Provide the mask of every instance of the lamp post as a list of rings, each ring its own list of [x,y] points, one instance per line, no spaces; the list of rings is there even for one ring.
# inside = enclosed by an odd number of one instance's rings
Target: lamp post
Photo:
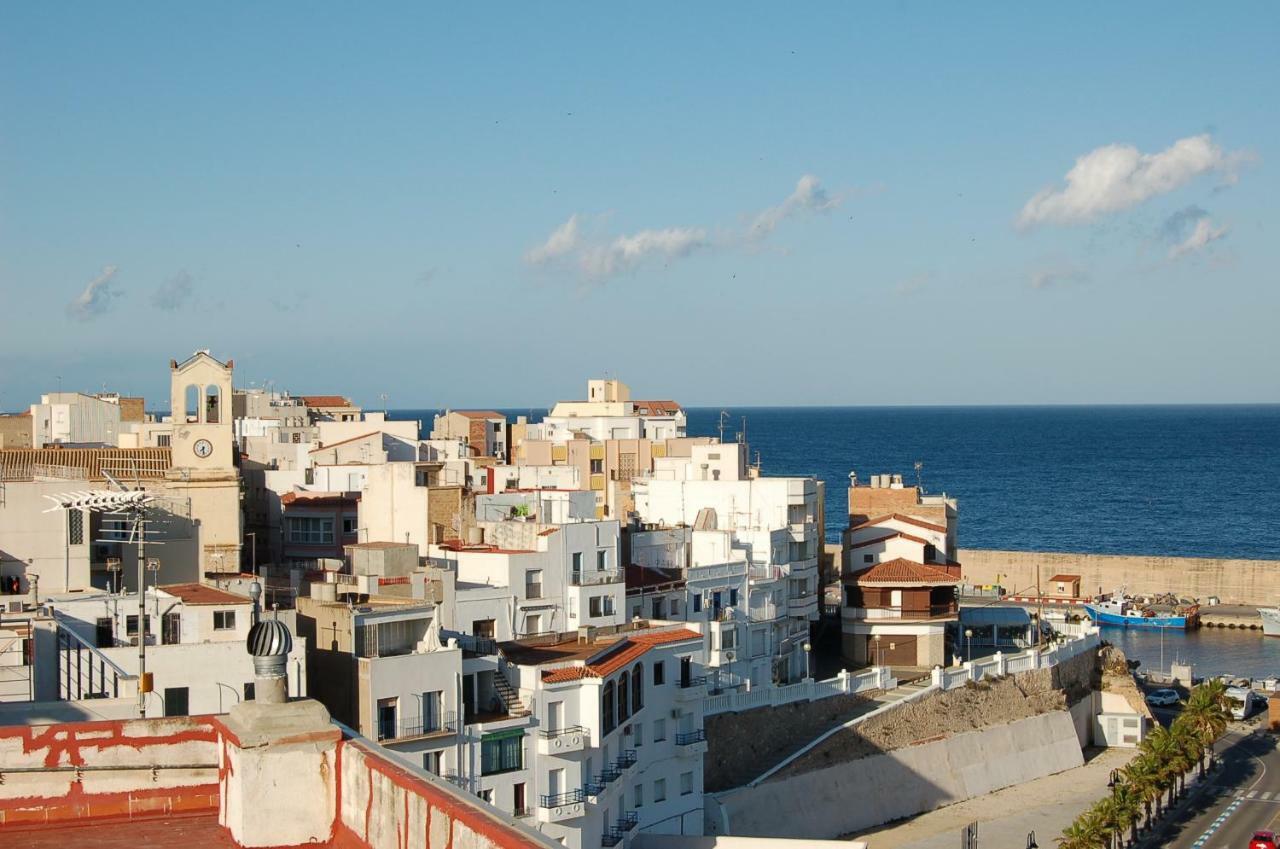
[[[811,649],[812,647],[810,642],[806,641],[803,645],[803,649],[806,659],[806,677],[812,680],[811,653]]]
[[[877,634],[873,637],[875,645],[875,665],[878,667],[882,666],[881,639],[881,635]]]
[[[972,661],[971,641],[973,634],[972,628],[965,628],[964,635],[966,639],[966,661]]]
[[[252,538],[253,541],[251,547],[251,572],[257,579],[256,556],[256,532],[249,532],[245,534],[246,538]]]

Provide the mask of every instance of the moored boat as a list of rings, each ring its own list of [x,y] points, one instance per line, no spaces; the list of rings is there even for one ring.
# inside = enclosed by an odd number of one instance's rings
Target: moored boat
[[[1258,612],[1261,618],[1263,626],[1263,632],[1265,636],[1280,636],[1280,608],[1258,608]]]
[[[1193,605],[1175,608],[1171,613],[1158,612],[1145,605],[1137,603],[1122,590],[1107,598],[1084,603],[1084,607],[1091,619],[1101,625],[1110,625],[1128,628],[1186,630],[1196,627],[1199,623],[1199,605]]]

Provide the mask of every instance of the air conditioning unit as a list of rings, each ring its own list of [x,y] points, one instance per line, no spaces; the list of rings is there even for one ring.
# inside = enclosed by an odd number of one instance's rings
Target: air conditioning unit
[[[7,613],[23,613],[23,602],[20,600],[9,600],[7,603]]]

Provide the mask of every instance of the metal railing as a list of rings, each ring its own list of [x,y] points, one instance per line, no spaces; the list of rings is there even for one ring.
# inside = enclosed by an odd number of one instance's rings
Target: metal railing
[[[64,624],[59,614],[55,611],[59,698],[63,700],[76,700],[94,698],[120,698],[120,682],[137,682],[137,676],[129,673],[105,656],[97,647],[90,644]]]
[[[552,795],[542,795],[540,799],[540,807],[545,808],[552,808],[570,804],[580,803],[584,801],[585,793],[584,789],[577,789],[566,792]]]
[[[571,584],[575,586],[589,586],[601,584],[621,582],[624,578],[620,570],[583,570],[571,572]]]
[[[693,731],[677,733],[675,739],[676,745],[684,746],[706,741],[706,734],[705,729],[698,729]]]
[[[595,781],[588,781],[583,784],[582,793],[584,797],[595,798],[602,794],[606,788],[603,783]]]
[[[575,734],[581,734],[585,735],[587,731],[584,727],[577,725],[556,729],[541,729],[540,734],[543,739],[553,739],[564,736]]]
[[[687,689],[702,686],[707,683],[707,676],[703,675],[691,676],[679,679],[678,686],[682,689]]]
[[[632,749],[622,751],[614,763],[615,767],[621,770],[634,766],[637,762],[638,758],[636,751]]]
[[[622,771],[613,765],[606,765],[596,777],[596,784],[605,785],[614,781],[621,777]]]
[[[384,733],[383,729],[379,728],[378,738],[379,742],[393,741],[444,733],[454,733],[458,731],[457,713],[450,711],[427,717],[425,722],[419,717],[406,717],[400,721],[398,728],[385,730],[391,732],[390,736]]]

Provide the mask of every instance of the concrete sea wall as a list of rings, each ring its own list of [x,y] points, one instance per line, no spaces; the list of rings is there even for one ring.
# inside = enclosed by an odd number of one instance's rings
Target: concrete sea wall
[[[831,767],[784,777],[706,797],[707,833],[771,837],[830,839],[1080,766],[1083,759],[1073,716],[1066,710],[1056,711],[842,763]]]
[[[974,584],[999,584],[1012,590],[1025,591],[1035,588],[1038,566],[1042,589],[1047,586],[1049,578],[1060,573],[1081,575],[1081,594],[1091,595],[1125,586],[1133,594],[1173,592],[1181,597],[1199,598],[1203,602],[1210,596],[1217,596],[1224,604],[1273,605],[1280,603],[1280,560],[1227,559],[1009,551],[978,549],[960,549],[957,554],[965,581]]]

